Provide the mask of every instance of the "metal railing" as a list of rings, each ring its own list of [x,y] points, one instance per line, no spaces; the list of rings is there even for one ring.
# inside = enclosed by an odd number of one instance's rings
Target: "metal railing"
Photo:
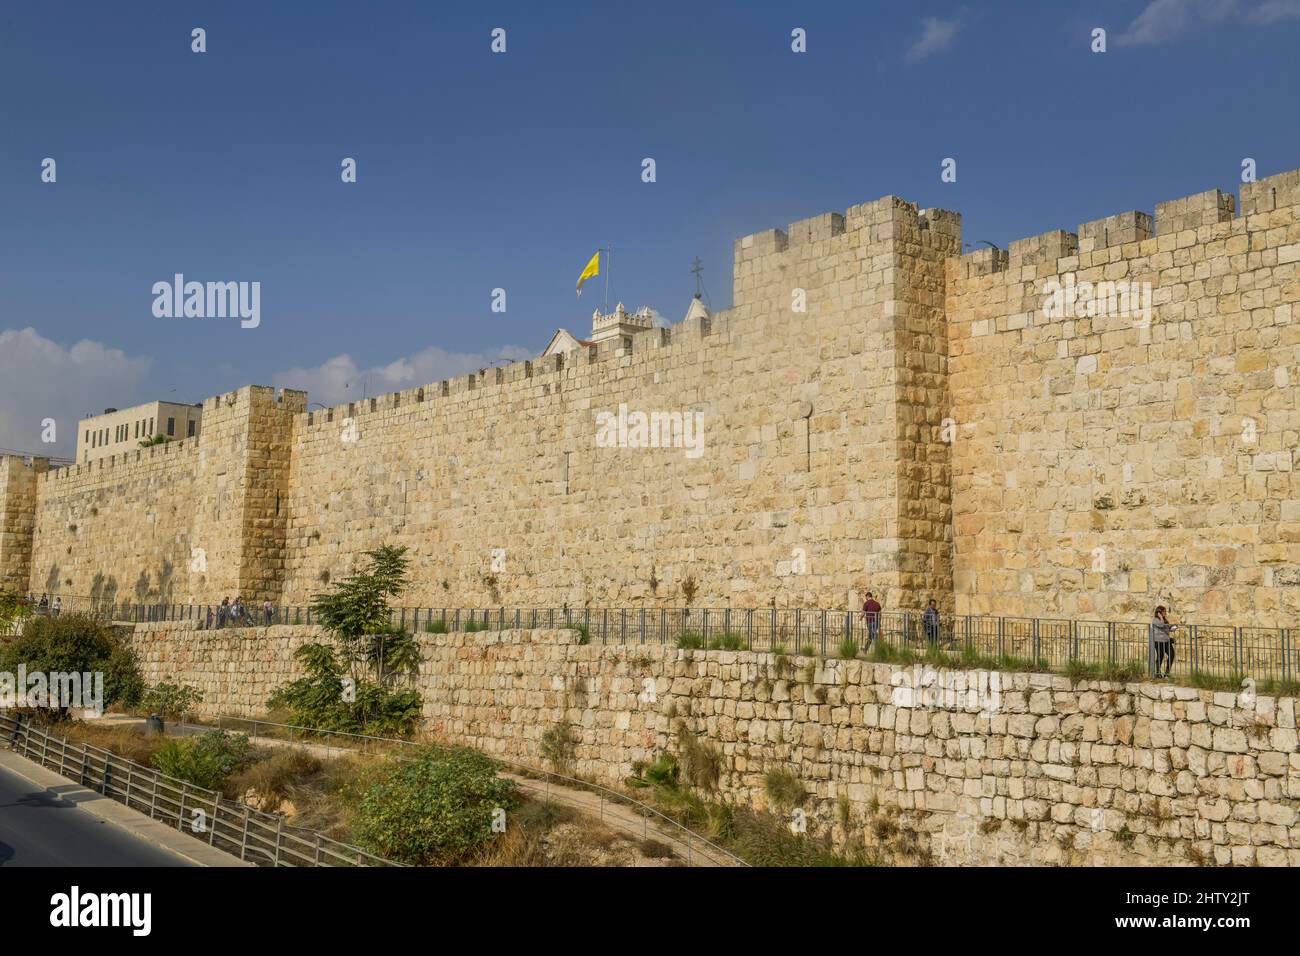
[[[669,841],[675,851],[690,866],[700,865],[701,860],[715,866],[750,866],[745,861],[652,806],[617,791],[577,778],[489,755],[489,759],[515,772],[519,785],[540,795],[542,799],[590,812],[592,806],[553,789],[552,785],[587,792],[596,798],[596,816],[606,823],[607,808],[621,807],[641,818],[643,839],[659,836]],[[422,742],[402,739],[314,728],[257,719],[220,715],[207,724],[174,722],[171,726],[203,733],[213,729],[234,730],[252,737],[262,737],[291,743],[324,746],[339,753],[401,757],[408,749],[421,747]],[[353,745],[332,747],[320,742],[321,738],[337,738]],[[656,830],[649,829],[653,821]]]
[[[601,608],[473,608],[399,607],[390,610],[391,625],[416,633],[531,628],[574,628],[601,644],[675,643],[712,649],[743,649],[834,657],[847,640],[864,650],[877,641],[901,647],[929,648],[1015,661],[1048,670],[1060,670],[1074,664],[1152,672],[1155,659],[1149,623],[963,615],[942,617],[936,627],[928,624],[922,611],[880,611],[873,622],[859,611],[820,609]],[[1171,673],[1181,679],[1195,675],[1287,683],[1300,682],[1300,629],[1189,624],[1174,632],[1175,660]],[[76,611],[119,622],[180,622],[206,629],[318,623],[310,605],[251,606],[237,617],[212,604],[106,603],[87,598],[62,596],[62,611]]]
[[[0,736],[11,750],[87,787],[244,861],[270,867],[325,867],[402,866],[353,846],[330,839],[314,831],[287,825],[283,817],[228,800],[217,792],[201,788],[91,745],[77,745],[42,731],[18,715],[0,711]]]

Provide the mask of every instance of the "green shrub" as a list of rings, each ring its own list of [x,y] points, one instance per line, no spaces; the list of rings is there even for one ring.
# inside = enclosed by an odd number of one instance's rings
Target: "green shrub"
[[[540,747],[541,757],[550,763],[556,772],[564,774],[569,772],[576,750],[576,744],[570,726],[566,724],[555,724],[547,729],[542,736]]]
[[[711,638],[708,645],[710,650],[741,650],[747,648],[747,641],[742,635],[731,632],[725,632]]]
[[[799,654],[803,656],[816,656],[818,652],[814,644],[805,644],[800,647]]]
[[[164,716],[178,716],[182,717],[203,700],[203,693],[191,685],[163,682],[146,689],[141,700],[141,705],[146,709]]]
[[[704,648],[704,639],[702,635],[696,632],[684,632],[679,634],[676,640],[676,646],[681,649],[687,649],[696,650]]]
[[[577,623],[564,625],[565,629],[573,630],[579,634],[579,644],[584,645],[590,644],[591,638],[590,628],[584,624],[578,624]]]
[[[859,648],[856,642],[850,638],[846,638],[840,644],[838,649],[840,657],[846,659],[854,659],[857,657]]]
[[[445,619],[440,619],[436,620],[430,620],[425,622],[424,629],[425,633],[440,634],[444,634],[448,632],[447,625]]]
[[[773,806],[782,809],[791,809],[801,805],[807,798],[807,789],[794,773],[782,768],[773,768],[766,772],[764,778],[765,791]]]
[[[118,704],[130,707],[138,704],[144,691],[144,683],[133,653],[118,637],[112,627],[85,615],[70,613],[57,616],[38,615],[25,618],[21,633],[0,639],[0,671],[16,673],[20,665],[25,665],[27,672],[60,673],[103,673],[103,704],[105,708]],[[67,708],[50,708],[47,712],[59,719],[67,716]]]
[[[627,781],[630,785],[638,787],[663,787],[672,788],[676,786],[679,778],[679,768],[677,760],[673,755],[664,753],[649,765],[639,761],[633,764],[634,776]]]
[[[683,725],[678,730],[678,741],[681,754],[681,769],[690,785],[702,790],[709,791],[716,789],[723,766],[722,755],[715,746],[701,741]]]
[[[488,757],[466,748],[433,746],[420,748],[413,757],[384,767],[361,793],[356,814],[356,838],[362,847],[385,858],[415,865],[446,865],[464,861],[492,838],[492,819],[496,809],[509,810],[517,804],[515,783],[497,777],[496,766]]]
[[[249,740],[245,735],[230,734],[222,730],[214,730],[197,737],[169,738],[153,757],[153,766],[163,773],[209,790],[224,790],[229,777],[242,769],[249,761]]]
[[[303,677],[277,688],[269,697],[268,706],[273,710],[285,712],[291,723],[311,728],[388,736],[407,736],[413,731],[421,719],[422,699],[416,691],[408,689],[393,690],[363,678],[355,679],[353,701],[345,700],[344,680],[348,675],[332,647],[321,644],[307,644],[294,653],[306,673]]]

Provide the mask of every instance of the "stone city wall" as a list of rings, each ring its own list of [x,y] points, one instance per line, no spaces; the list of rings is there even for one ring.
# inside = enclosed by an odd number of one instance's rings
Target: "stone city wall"
[[[889,197],[742,238],[736,243],[732,308],[576,351],[308,413],[305,393],[252,386],[206,401],[199,438],[126,454],[125,459],[37,474],[23,462],[0,469],[0,573],[11,588],[172,603],[242,596],[249,602],[301,603],[357,567],[366,548],[404,544],[412,557],[408,603],[423,606],[581,606],[856,607],[870,588],[891,608],[920,608],[933,596],[945,612],[1146,620],[1159,602],[1187,623],[1291,626],[1300,607],[1300,502],[1293,465],[1300,425],[1293,368],[1300,361],[1300,171],[1243,186],[1241,210],[1218,190],[1158,205],[1154,218],[1137,211],[962,256],[960,216]],[[1150,283],[1150,314],[1045,314],[1050,284]],[[600,443],[600,414],[700,419],[699,447],[607,447]]]

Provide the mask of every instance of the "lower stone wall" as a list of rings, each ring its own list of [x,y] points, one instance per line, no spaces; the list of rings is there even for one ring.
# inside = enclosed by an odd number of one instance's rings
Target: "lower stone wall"
[[[419,684],[428,731],[508,760],[543,767],[543,740],[572,740],[570,773],[619,786],[638,762],[681,751],[692,739],[721,753],[720,798],[768,808],[768,772],[788,772],[806,787],[807,832],[888,847],[894,859],[947,864],[1225,864],[1300,865],[1300,760],[1294,699],[1205,691],[1162,684],[1071,683],[1067,678],[1042,674],[923,671],[917,668],[740,651],[685,651],[663,645],[581,645],[574,630],[423,635]],[[271,690],[301,674],[291,654],[299,645],[326,638],[317,627],[289,626],[212,632],[151,623],[135,627],[131,637],[149,683],[171,679],[203,690],[205,714],[261,715]]]

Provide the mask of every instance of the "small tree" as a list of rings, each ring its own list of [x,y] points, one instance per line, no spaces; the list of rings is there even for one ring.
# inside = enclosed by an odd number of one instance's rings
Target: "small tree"
[[[147,689],[143,696],[142,703],[144,707],[163,716],[183,717],[203,700],[203,693],[191,685],[162,682]]]
[[[364,570],[353,574],[336,584],[332,592],[315,596],[312,602],[312,610],[323,627],[331,632],[342,648],[353,677],[358,677],[357,665],[366,664],[380,684],[387,687],[398,674],[414,674],[418,669],[418,649],[412,636],[391,625],[391,613],[388,601],[406,588],[408,560],[405,547],[384,546],[365,553],[370,563]]]
[[[294,653],[306,675],[275,690],[269,701],[271,708],[287,710],[294,721],[314,728],[405,735],[413,730],[421,717],[422,699],[416,690],[396,688],[398,678],[418,673],[419,655],[415,637],[392,625],[388,600],[403,590],[407,581],[406,549],[387,546],[366,553],[369,566],[336,584],[332,593],[317,595],[311,605],[322,626],[333,635],[344,658],[341,662],[334,646],[318,643],[306,644]]]

